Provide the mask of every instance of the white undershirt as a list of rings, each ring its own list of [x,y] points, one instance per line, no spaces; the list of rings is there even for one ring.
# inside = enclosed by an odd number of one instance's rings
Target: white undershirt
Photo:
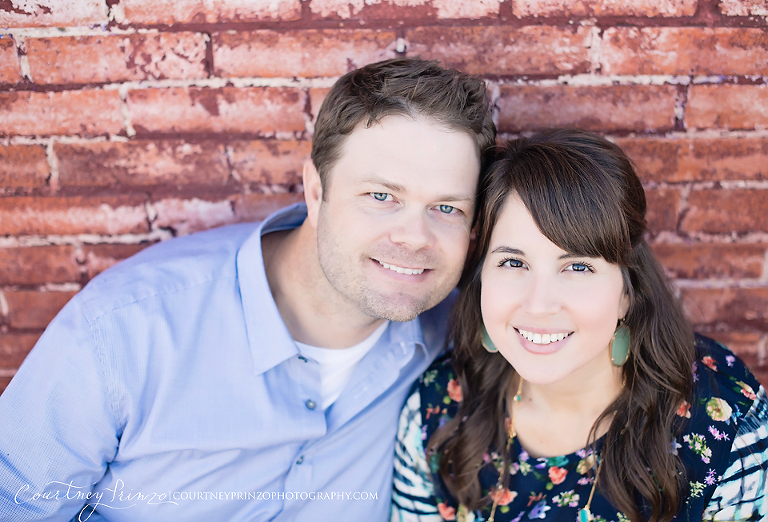
[[[387,328],[389,321],[385,321],[366,339],[354,346],[343,349],[333,349],[317,347],[298,342],[296,344],[303,355],[318,362],[320,366],[320,376],[321,384],[320,388],[322,409],[327,409],[339,396],[351,377],[357,364],[376,343]]]

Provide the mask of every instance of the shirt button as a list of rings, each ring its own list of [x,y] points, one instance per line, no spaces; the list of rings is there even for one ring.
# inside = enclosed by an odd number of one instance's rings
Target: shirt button
[[[296,461],[297,466],[298,465],[301,465],[303,463],[304,457],[302,454]]]
[[[298,355],[298,359],[306,363],[307,361],[308,363],[308,359],[305,357],[300,355],[299,357]]]
[[[311,410],[313,410],[316,408],[316,404],[313,400],[309,399],[305,402],[306,407]]]

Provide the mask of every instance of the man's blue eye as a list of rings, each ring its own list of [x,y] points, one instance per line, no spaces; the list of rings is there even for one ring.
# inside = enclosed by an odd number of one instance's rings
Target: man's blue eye
[[[387,199],[388,195],[387,193],[379,193],[375,192],[370,194],[377,200],[380,201],[384,201]]]
[[[440,205],[439,208],[440,211],[447,214],[452,213],[455,209],[455,207],[448,205]]]

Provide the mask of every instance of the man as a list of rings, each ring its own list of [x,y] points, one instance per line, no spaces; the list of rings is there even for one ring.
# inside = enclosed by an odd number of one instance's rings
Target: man
[[[146,250],[97,277],[67,305],[47,329],[0,399],[0,520],[150,520],[154,521],[386,520],[388,512],[396,419],[408,388],[440,350],[444,336],[447,303],[438,306],[458,282],[468,245],[482,153],[492,146],[495,133],[483,82],[417,59],[398,59],[371,65],[345,75],[333,86],[318,115],[310,163],[303,170],[306,203],[273,214],[264,223],[235,225],[169,241]]]

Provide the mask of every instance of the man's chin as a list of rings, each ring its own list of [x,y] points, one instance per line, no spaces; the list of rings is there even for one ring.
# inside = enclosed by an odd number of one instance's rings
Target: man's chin
[[[397,322],[407,322],[414,319],[423,312],[436,305],[429,300],[420,300],[413,298],[405,298],[404,296],[390,297],[388,298],[381,296],[374,300],[369,300],[366,305],[369,315],[380,319],[384,319]]]

